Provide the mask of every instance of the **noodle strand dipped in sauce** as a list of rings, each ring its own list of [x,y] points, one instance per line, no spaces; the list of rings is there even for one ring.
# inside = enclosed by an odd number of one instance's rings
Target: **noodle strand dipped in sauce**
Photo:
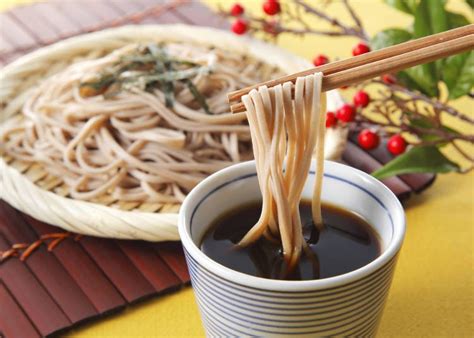
[[[302,251],[308,252],[303,235],[299,208],[302,192],[309,172],[313,152],[316,159],[315,181],[312,205],[313,223],[320,232],[323,226],[321,212],[321,193],[324,159],[324,143],[326,100],[325,93],[322,93],[322,73],[296,79],[294,100],[292,100],[292,83],[287,83],[270,88],[263,86],[242,97],[242,101],[246,107],[252,141],[258,179],[262,195],[262,211],[258,221],[239,242],[239,246],[248,246],[259,240],[262,235],[271,236],[278,236],[282,246],[282,251],[286,264],[286,273],[290,273],[298,263]]]

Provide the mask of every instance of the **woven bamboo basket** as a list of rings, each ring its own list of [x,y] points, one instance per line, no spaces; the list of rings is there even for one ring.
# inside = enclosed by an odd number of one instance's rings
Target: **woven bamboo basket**
[[[177,215],[180,205],[176,204],[121,202],[108,197],[104,197],[94,202],[79,201],[68,197],[68,188],[59,177],[50,175],[40,164],[27,163],[7,157],[0,157],[0,197],[16,208],[29,215],[42,221],[76,233],[95,236],[124,239],[141,239],[151,241],[178,240]],[[152,41],[194,43],[214,46],[244,55],[248,55],[279,67],[284,72],[289,73],[298,71],[312,66],[308,62],[274,46],[253,39],[237,37],[227,32],[210,28],[181,25],[151,25],[149,26],[126,26],[88,34],[68,39],[41,49],[22,57],[4,68],[0,72],[0,101],[2,105],[2,111],[0,115],[0,128],[3,121],[16,115],[21,119],[21,108],[35,86],[46,78],[79,60],[97,58],[127,44]],[[341,128],[330,130],[326,136],[325,158],[337,159],[343,150],[348,131]],[[328,94],[328,109],[333,110],[343,103],[338,93],[334,91]]]

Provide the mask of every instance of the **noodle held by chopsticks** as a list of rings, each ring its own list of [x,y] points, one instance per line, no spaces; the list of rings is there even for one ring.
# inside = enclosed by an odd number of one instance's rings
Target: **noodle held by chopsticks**
[[[262,212],[258,221],[241,240],[239,245],[246,246],[255,242],[263,235],[274,234],[272,222],[277,224],[276,232],[281,241],[288,272],[292,270],[298,262],[303,248],[306,244],[303,237],[299,208],[302,191],[308,175],[314,149],[316,160],[316,172],[312,208],[314,225],[320,230],[322,229],[321,204],[320,196],[321,192],[323,170],[326,99],[325,94],[321,92],[322,74],[318,73],[302,78],[298,78],[295,84],[295,95],[292,101],[292,83],[287,83],[270,88],[263,86],[242,97],[242,101],[246,107],[253,147],[259,184],[262,194]],[[286,161],[286,171],[282,170]]]

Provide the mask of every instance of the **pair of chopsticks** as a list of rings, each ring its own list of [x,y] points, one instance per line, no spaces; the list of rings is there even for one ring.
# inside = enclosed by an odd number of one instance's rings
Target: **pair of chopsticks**
[[[403,43],[347,59],[338,61],[262,83],[229,93],[228,98],[233,113],[245,111],[244,105],[240,101],[242,96],[263,85],[271,87],[290,81],[294,83],[297,78],[320,72],[324,74],[322,85],[322,89],[326,91],[361,82],[384,74],[393,73],[415,66],[474,49],[474,24],[465,26]]]

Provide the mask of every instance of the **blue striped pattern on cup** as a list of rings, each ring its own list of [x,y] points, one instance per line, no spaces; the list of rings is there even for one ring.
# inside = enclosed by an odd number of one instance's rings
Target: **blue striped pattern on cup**
[[[192,284],[207,333],[212,337],[247,336],[293,336],[297,335],[308,336],[354,336],[361,337],[374,336],[382,313],[382,309],[389,289],[396,260],[395,257],[378,270],[364,278],[343,286],[310,292],[272,292],[262,289],[252,288],[220,277],[203,267],[186,252],[186,257],[191,276]]]

